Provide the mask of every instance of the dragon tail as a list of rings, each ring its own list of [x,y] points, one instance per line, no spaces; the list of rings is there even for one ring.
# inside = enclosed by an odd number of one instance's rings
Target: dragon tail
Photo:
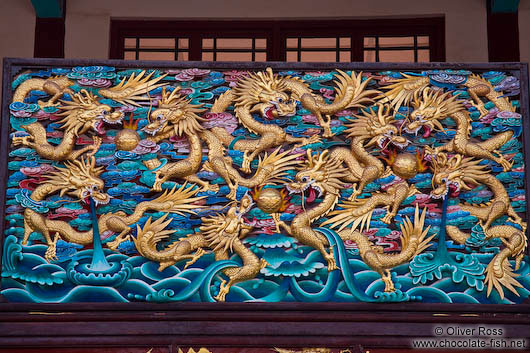
[[[146,210],[153,210],[183,215],[185,213],[194,213],[194,210],[203,206],[194,204],[195,202],[204,198],[206,196],[197,197],[193,197],[198,191],[193,184],[188,186],[186,182],[183,185],[177,188],[177,184],[170,190],[166,189],[160,196],[152,200],[142,202],[136,206],[134,213],[126,218],[125,221],[128,224],[132,224],[138,221]]]
[[[359,208],[366,203],[364,199],[362,200],[355,200],[351,202],[339,205],[345,209],[332,211],[329,215],[334,216],[322,223],[322,227],[331,223],[330,229],[338,227],[337,232],[340,232],[347,227],[351,225],[351,230],[354,231],[359,227],[358,231],[363,232],[363,230],[369,230],[370,224],[374,209],[370,209],[365,212],[359,214]]]
[[[400,226],[402,234],[401,239],[402,250],[398,253],[394,254],[381,254],[379,255],[381,262],[385,268],[389,268],[397,266],[411,260],[430,246],[431,241],[435,235],[428,237],[427,236],[430,226],[424,229],[423,230],[426,213],[426,207],[423,211],[420,217],[418,205],[416,207],[414,219],[414,225],[407,216]]]
[[[124,79],[117,85],[108,89],[101,89],[99,92],[103,97],[112,99],[121,104],[138,106],[140,105],[134,101],[141,100],[149,100],[149,97],[140,96],[148,92],[164,85],[163,83],[157,83],[164,78],[167,74],[162,75],[153,79],[150,78],[154,75],[154,71],[144,77],[146,71],[142,71],[136,77],[134,73],[128,79]]]
[[[403,105],[407,104],[412,100],[414,96],[419,94],[430,85],[430,78],[426,76],[420,76],[420,77],[403,74],[404,78],[402,79],[392,80],[393,83],[383,88],[388,90],[390,90],[375,98],[381,98],[381,103],[389,103],[396,109]]]
[[[410,252],[412,254],[409,259],[421,253],[431,245],[430,241],[434,238],[435,234],[427,238],[426,236],[431,226],[424,228],[427,207],[426,209],[425,207],[420,216],[417,204],[416,206],[413,225],[407,216],[404,221],[400,226],[402,234],[401,238],[402,246],[402,253]]]
[[[43,89],[38,86],[42,86],[44,82],[45,81],[41,79],[37,79],[33,78],[34,79],[29,79],[21,83],[16,89],[13,95],[13,102],[24,102],[24,100],[27,95],[30,91],[38,89]]]
[[[514,273],[508,260],[509,253],[509,249],[505,249],[497,254],[488,265],[485,271],[486,277],[484,282],[488,284],[487,293],[488,298],[494,286],[501,299],[504,299],[504,292],[503,287],[505,287],[516,295],[520,296],[515,287],[524,287],[515,279],[518,275]]]
[[[366,87],[369,83],[371,79],[362,80],[362,71],[357,75],[352,71],[351,76],[345,73],[338,69],[339,75],[334,76],[339,79],[334,82],[337,84],[337,92],[339,97],[346,96],[346,91],[349,89],[353,90],[353,94],[352,98],[348,104],[347,104],[346,108],[357,108],[373,102],[373,97],[382,92],[375,90],[366,90]]]
[[[174,233],[174,230],[165,230],[166,227],[173,219],[166,220],[168,213],[166,214],[153,222],[152,221],[152,217],[149,217],[142,229],[138,224],[137,227],[137,234],[136,238],[132,237],[134,243],[139,253],[144,257],[152,259],[155,257],[160,257],[160,251],[156,250],[157,243],[167,238],[170,234]],[[152,252],[156,253],[157,256],[152,256]]]
[[[493,102],[497,108],[502,111],[506,111],[515,112],[515,107],[511,103],[507,97],[504,97],[504,93],[501,91],[496,91],[491,82],[484,78],[479,75],[471,74],[468,79],[465,85],[470,88],[477,84],[482,86],[486,86],[489,88],[488,93],[485,94],[486,98]]]
[[[188,213],[194,213],[193,209],[202,207],[193,203],[206,197],[207,196],[193,197],[198,191],[193,184],[188,186],[186,182],[178,188],[176,184],[170,191],[165,190],[162,195],[151,201],[147,201],[152,203],[167,206],[159,210],[162,211],[179,214]]]
[[[458,227],[450,225],[446,225],[446,232],[447,234],[452,240],[458,244],[463,245],[467,242],[466,241],[470,236],[470,234],[461,231]]]
[[[300,162],[296,159],[300,156],[297,154],[288,154],[292,151],[285,151],[280,153],[280,146],[270,154],[266,153],[262,160],[261,156],[258,163],[258,169],[254,177],[260,181],[255,185],[269,183],[285,182],[285,178],[288,170],[293,170]]]

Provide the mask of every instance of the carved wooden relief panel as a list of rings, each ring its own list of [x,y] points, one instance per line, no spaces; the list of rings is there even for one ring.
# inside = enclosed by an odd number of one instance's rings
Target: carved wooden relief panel
[[[1,295],[11,302],[216,302],[419,302],[442,303],[520,303],[529,296],[530,282],[527,252],[525,172],[521,91],[518,71],[451,69],[379,70],[345,67],[333,69],[207,67],[203,62],[200,68],[158,68],[147,66],[58,66],[22,68],[7,78],[3,141],[7,145]]]

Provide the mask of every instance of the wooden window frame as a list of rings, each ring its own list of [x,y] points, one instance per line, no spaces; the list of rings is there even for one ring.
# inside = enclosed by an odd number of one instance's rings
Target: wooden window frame
[[[445,20],[444,16],[413,18],[365,19],[315,19],[293,20],[199,20],[194,21],[184,20],[155,20],[111,19],[110,51],[108,56],[112,59],[123,59],[125,38],[133,37],[152,38],[189,38],[189,61],[202,61],[202,38],[265,38],[267,42],[267,61],[286,61],[286,46],[287,38],[297,37],[304,38],[337,37],[351,37],[351,62],[364,62],[364,51],[363,38],[371,36],[429,36],[429,50],[431,62],[445,62]]]

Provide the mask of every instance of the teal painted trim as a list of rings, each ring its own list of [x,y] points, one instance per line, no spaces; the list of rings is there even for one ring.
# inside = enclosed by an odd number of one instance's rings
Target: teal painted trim
[[[36,17],[41,18],[59,18],[63,17],[64,4],[64,0],[31,0],[33,6],[35,10]]]
[[[490,4],[492,13],[516,13],[518,9],[518,7],[520,0],[491,0]]]

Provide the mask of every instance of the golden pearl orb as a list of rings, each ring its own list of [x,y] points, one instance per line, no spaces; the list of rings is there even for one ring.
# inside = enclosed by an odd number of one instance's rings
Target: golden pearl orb
[[[129,151],[133,150],[137,146],[141,139],[138,133],[131,129],[123,129],[116,134],[114,142],[118,150]]]
[[[393,172],[398,176],[404,179],[408,179],[414,177],[418,172],[418,160],[417,156],[409,153],[401,153],[396,156],[393,162],[391,167]]]
[[[276,189],[270,188],[266,188],[259,192],[256,202],[258,208],[267,213],[273,213],[278,212],[282,204],[283,198],[280,192]]]

